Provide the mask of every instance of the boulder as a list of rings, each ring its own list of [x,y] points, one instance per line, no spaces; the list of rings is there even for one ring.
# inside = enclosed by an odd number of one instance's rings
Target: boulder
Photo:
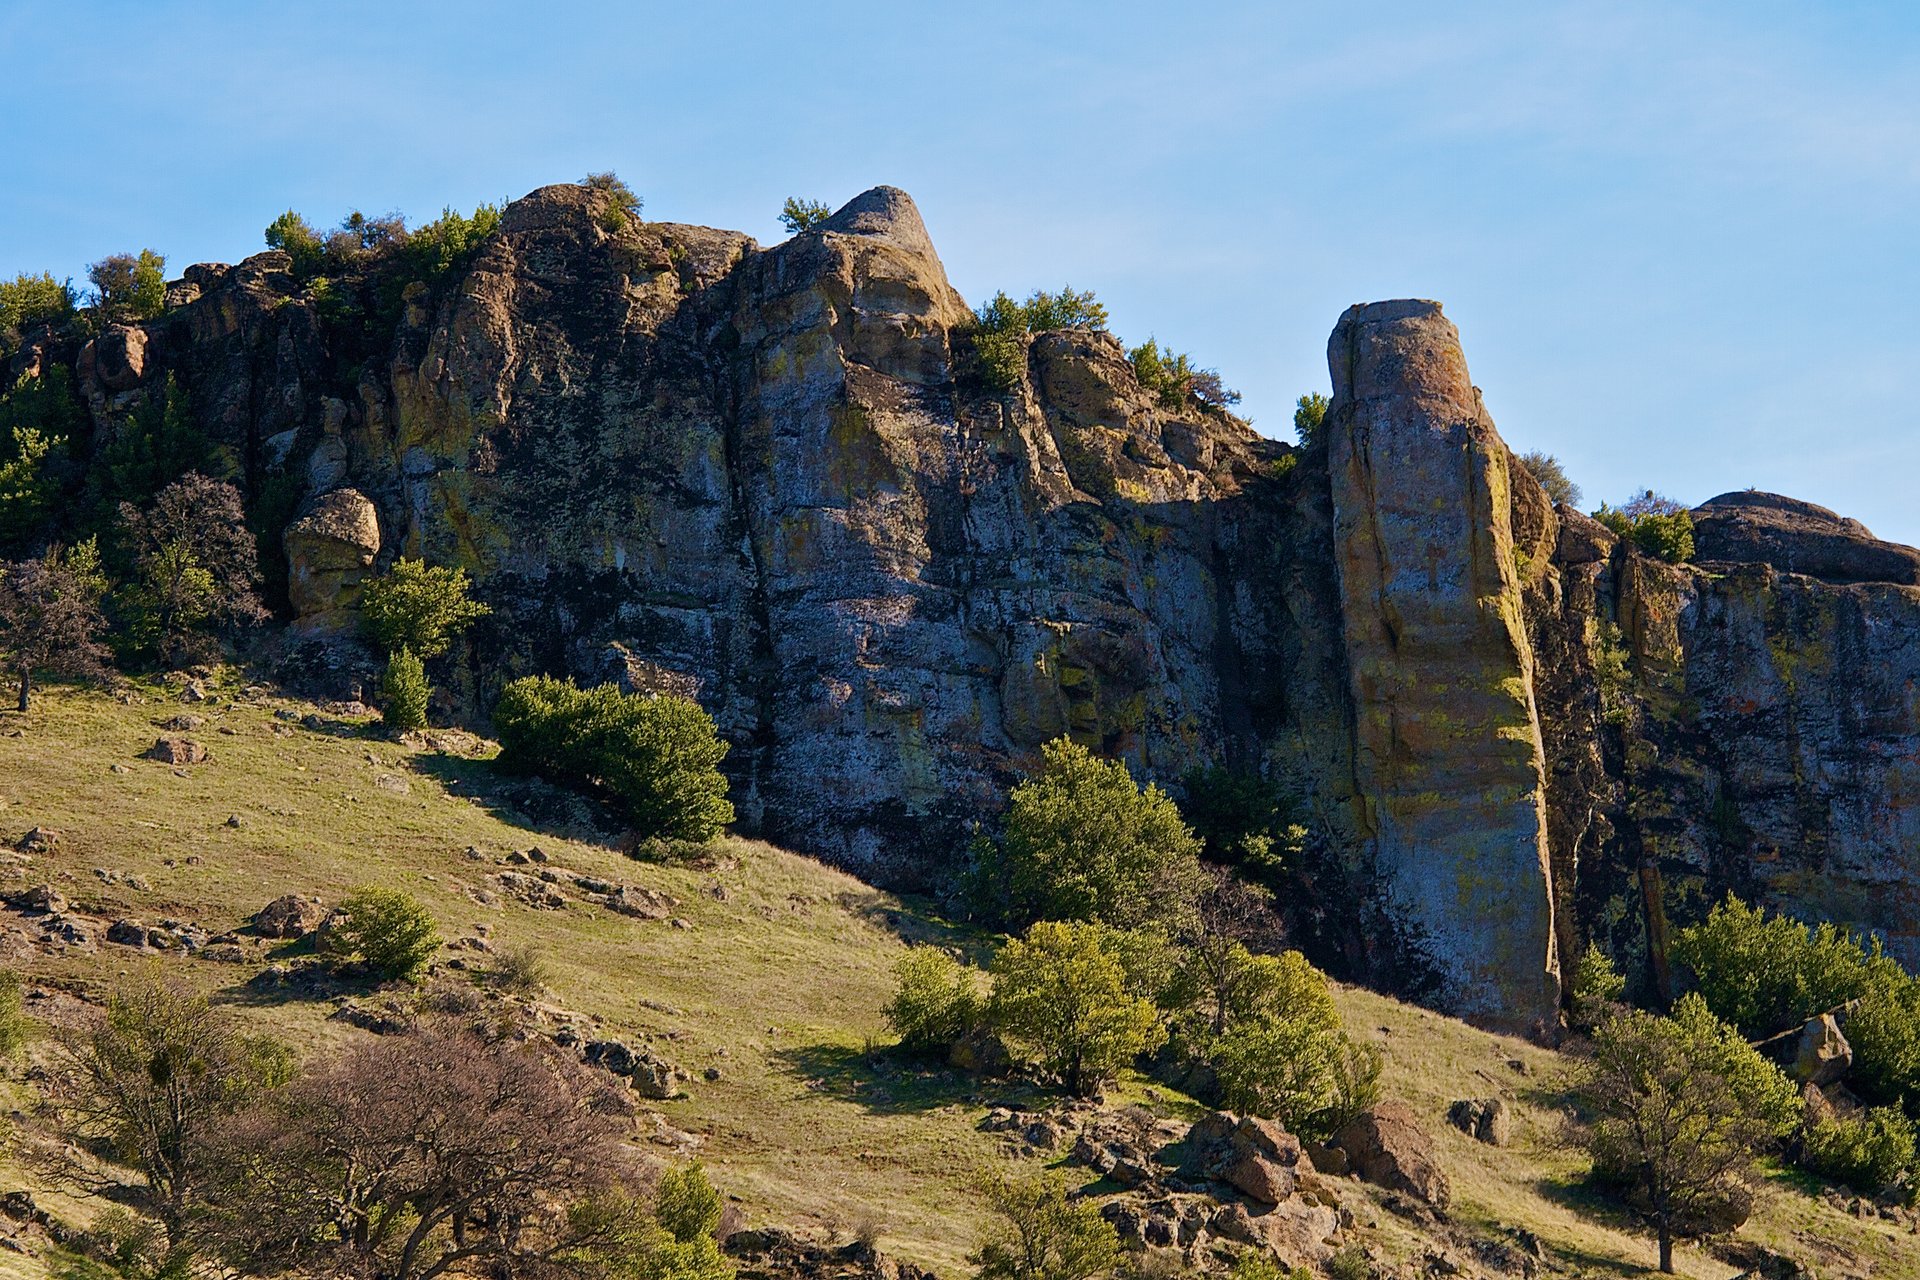
[[[289,568],[288,595],[307,633],[349,630],[354,623],[362,582],[382,547],[377,511],[367,496],[351,488],[334,490],[313,500],[304,513],[287,527],[284,538]]]
[[[1292,1169],[1251,1151],[1240,1151],[1219,1168],[1217,1176],[1253,1201],[1265,1205],[1276,1205],[1288,1199],[1296,1190],[1296,1180]]]
[[[1345,1151],[1358,1175],[1382,1187],[1403,1192],[1441,1211],[1451,1202],[1450,1180],[1436,1161],[1431,1138],[1408,1105],[1390,1100],[1378,1104],[1339,1129],[1329,1144]]]
[[[1500,1098],[1458,1100],[1451,1105],[1447,1118],[1453,1125],[1484,1143],[1495,1146],[1507,1146],[1511,1139],[1512,1114],[1508,1104]]]
[[[93,396],[130,391],[141,383],[147,371],[150,338],[145,328],[115,325],[82,347],[76,366],[84,391]]]
[[[42,827],[36,827],[26,832],[15,846],[19,851],[29,853],[50,853],[56,849],[62,837],[62,832],[53,829]]]
[[[315,930],[327,916],[327,910],[318,898],[290,894],[274,899],[255,913],[252,922],[255,933],[261,937],[281,939],[296,939],[304,937]]]
[[[688,1077],[685,1073],[644,1047],[613,1039],[587,1041],[581,1055],[590,1064],[626,1078],[644,1098],[662,1100],[684,1096],[680,1086]]]
[[[210,759],[210,753],[205,746],[191,739],[177,736],[164,736],[157,739],[153,746],[146,752],[146,758],[175,766],[204,763]]]
[[[1797,1080],[1819,1087],[1835,1083],[1843,1077],[1851,1066],[1854,1055],[1833,1014],[1823,1014],[1809,1020],[1804,1024],[1794,1042],[1789,1073]]]
[[[1802,574],[1836,583],[1881,582],[1920,586],[1920,550],[1878,540],[1865,525],[1814,503],[1762,491],[1752,490],[1722,494],[1694,509],[1696,559],[1703,561],[1759,562],[1788,573]]]
[[[14,905],[21,910],[56,915],[66,912],[69,908],[68,902],[61,893],[50,885],[43,884],[31,887],[13,899]]]

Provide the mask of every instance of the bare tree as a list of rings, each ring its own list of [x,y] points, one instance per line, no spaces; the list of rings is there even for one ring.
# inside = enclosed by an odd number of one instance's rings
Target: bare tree
[[[39,671],[79,678],[100,678],[108,673],[109,650],[97,640],[106,623],[100,609],[101,583],[90,544],[64,556],[56,547],[39,560],[0,564],[0,657],[18,681],[18,711],[29,711],[33,677]]]
[[[1283,936],[1269,891],[1247,883],[1225,868],[1209,866],[1207,886],[1197,895],[1179,933],[1186,948],[1185,978],[1200,1000],[1210,1004],[1213,1034],[1222,1034],[1240,995],[1258,980],[1249,945],[1266,951],[1278,946]]]
[[[111,1166],[131,1167],[144,1182],[146,1206],[177,1242],[199,1197],[207,1163],[207,1140],[216,1119],[291,1076],[292,1055],[274,1041],[242,1035],[231,1018],[182,984],[150,977],[121,985],[98,1018],[56,1036],[58,1057],[48,1091],[47,1112],[57,1132],[70,1143],[52,1157],[53,1172],[69,1183],[93,1189],[121,1186],[123,1179]]]
[[[612,1081],[540,1041],[518,1043],[450,1025],[429,1023],[414,1032],[362,1045],[227,1125],[221,1139],[223,1177],[210,1236],[216,1251],[241,1268],[281,1269],[306,1263],[391,1280],[422,1280],[483,1267],[488,1275],[627,1275],[636,1251],[669,1250],[680,1244],[626,1188],[638,1183],[639,1170],[625,1144],[632,1110]],[[664,1260],[663,1275],[706,1275],[720,1261],[708,1237],[705,1270]]]
[[[119,513],[123,536],[136,564],[137,582],[129,597],[133,611],[163,657],[171,661],[195,656],[207,643],[198,630],[205,625],[243,626],[258,623],[267,616],[255,590],[260,581],[255,540],[247,528],[240,493],[233,485],[194,473],[166,486],[144,510],[122,502]]]

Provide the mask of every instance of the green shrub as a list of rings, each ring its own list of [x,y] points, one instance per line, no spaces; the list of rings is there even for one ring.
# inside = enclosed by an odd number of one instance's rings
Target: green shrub
[[[831,210],[825,203],[789,196],[784,203],[779,217],[782,224],[789,233],[797,234],[824,223],[831,215]]]
[[[48,273],[22,273],[7,281],[0,281],[0,354],[19,342],[25,330],[40,324],[58,324],[73,315],[77,301],[70,283],[58,281]]]
[[[1235,1000],[1236,1007],[1223,1032],[1205,1050],[1218,1078],[1224,1106],[1276,1119],[1291,1131],[1320,1141],[1378,1100],[1382,1058],[1375,1047],[1351,1040],[1344,1032],[1325,977],[1296,951],[1280,955],[1251,957],[1253,972]]]
[[[430,688],[422,662],[409,648],[403,646],[392,654],[380,684],[381,707],[383,720],[387,727],[399,733],[426,727]]]
[[[1155,785],[1137,786],[1124,762],[1102,760],[1065,736],[1043,745],[1041,772],[1012,790],[999,843],[982,842],[976,847],[981,889],[1017,925],[1040,919],[1098,921],[1122,930],[1171,921],[1182,913],[1204,882],[1198,860],[1199,844],[1170,798]]]
[[[1077,327],[1103,332],[1107,324],[1107,312],[1091,292],[1078,292],[1067,286],[1058,293],[1036,290],[1024,303],[1015,301],[1002,290],[975,312],[971,340],[985,382],[992,389],[1006,391],[1019,383],[1025,371],[1027,342],[1030,334]]]
[[[1907,1171],[1914,1169],[1920,1132],[1900,1108],[1890,1106],[1870,1109],[1854,1116],[1824,1118],[1810,1125],[1802,1140],[1801,1163],[1817,1174],[1870,1196],[1895,1185]]]
[[[1865,994],[1879,982],[1897,980],[1902,976],[1897,964],[1881,954],[1877,939],[1869,944],[1827,922],[1813,926],[1747,906],[1731,894],[1700,923],[1675,932],[1670,951],[1672,960],[1692,973],[1701,997],[1716,1016],[1737,1026],[1748,1038],[1759,1039],[1787,1030],[1812,1017]]]
[[[441,946],[436,924],[425,906],[405,891],[368,886],[356,890],[341,904],[342,920],[327,932],[327,946],[336,955],[359,958],[379,977],[388,980],[409,980],[416,976]]]
[[[404,257],[413,273],[426,280],[434,280],[466,261],[499,227],[502,215],[499,205],[483,203],[475,208],[471,216],[464,216],[450,206],[444,208],[441,217],[412,231],[404,244]]]
[[[361,605],[361,627],[377,646],[392,652],[406,648],[422,660],[438,657],[447,651],[455,635],[475,621],[492,613],[488,605],[467,598],[471,585],[464,568],[426,565],[424,561],[402,557],[384,574],[365,583]]]
[[[1322,425],[1331,402],[1326,397],[1314,391],[1298,398],[1293,419],[1298,442],[1302,448],[1310,448],[1320,441]]]
[[[1222,408],[1241,401],[1241,393],[1226,388],[1216,370],[1195,367],[1187,354],[1161,350],[1153,338],[1132,349],[1128,355],[1141,386],[1155,392],[1162,407],[1171,410],[1180,410],[1191,398],[1209,407]]]
[[[643,204],[642,199],[612,171],[588,174],[579,184],[598,194],[595,204],[595,217],[598,224],[610,234],[617,234],[639,221]]]
[[[718,1231],[723,1215],[723,1201],[700,1165],[697,1161],[681,1169],[669,1170],[662,1174],[655,1193],[655,1215],[661,1226],[678,1241],[684,1244],[703,1237],[711,1238]]]
[[[1690,560],[1695,552],[1693,520],[1689,511],[1677,501],[1647,490],[1616,509],[1603,502],[1593,517],[1643,553],[1675,564]]]
[[[1920,978],[1901,975],[1883,966],[1876,967],[1873,982],[1846,1016],[1844,1030],[1855,1055],[1849,1083],[1864,1096],[1889,1104],[1904,1100],[1910,1110],[1920,1110]]]
[[[978,1025],[985,1012],[974,971],[935,945],[913,946],[894,966],[899,988],[883,1013],[904,1049],[920,1052],[942,1052]]]
[[[1583,498],[1582,489],[1568,477],[1562,464],[1554,455],[1536,450],[1515,457],[1516,463],[1538,483],[1551,502],[1571,508],[1577,507]]]
[[[324,268],[325,245],[320,233],[298,213],[290,209],[271,221],[264,233],[265,244],[270,248],[287,252],[292,259],[292,270],[297,278],[304,279],[315,276]]]
[[[1003,1175],[985,1180],[982,1190],[995,1218],[995,1230],[969,1259],[976,1265],[975,1280],[1084,1280],[1111,1273],[1120,1259],[1120,1245],[1114,1229],[1100,1214],[1100,1205],[1092,1199],[1072,1199],[1064,1173],[1052,1171],[1025,1180]]]
[[[172,483],[193,472],[215,478],[229,471],[224,458],[193,416],[190,399],[173,374],[167,374],[160,396],[149,397],[93,456],[89,486],[103,508],[110,510],[119,502],[143,505]]]
[[[1024,938],[1009,941],[992,963],[993,983],[989,1009],[992,1022],[1013,1047],[1040,1068],[1057,1076],[1069,1092],[1080,1095],[1092,1094],[1138,1056],[1164,1043],[1164,1030],[1153,1002],[1128,993],[1127,969],[1111,948],[1113,931],[1093,923],[1040,922],[1031,927]]]
[[[1625,978],[1618,973],[1609,957],[1590,941],[1586,950],[1575,965],[1570,984],[1572,1024],[1579,1030],[1590,1030],[1618,1009],[1624,995],[1626,984]]]
[[[542,775],[555,782],[603,789],[617,801],[638,836],[698,842],[713,838],[735,815],[726,795],[727,781],[717,768],[730,746],[718,737],[712,719],[695,701],[674,695],[625,694],[611,684],[583,690],[570,681],[540,675],[513,681],[504,689],[493,713],[505,768]]]

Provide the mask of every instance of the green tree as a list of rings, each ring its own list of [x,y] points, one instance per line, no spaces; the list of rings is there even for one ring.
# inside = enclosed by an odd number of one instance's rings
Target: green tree
[[[1257,870],[1272,871],[1294,863],[1303,851],[1308,833],[1298,819],[1297,805],[1279,782],[1253,774],[1215,765],[1189,771],[1181,781],[1187,795],[1181,811],[1201,844],[1204,856],[1215,862],[1244,865]]]
[[[1855,1055],[1849,1083],[1865,1096],[1887,1103],[1904,1102],[1910,1110],[1920,1108],[1920,980],[1886,968],[1876,968],[1874,980],[1847,1015],[1844,1029]]]
[[[1242,398],[1239,392],[1225,388],[1217,370],[1198,368],[1188,355],[1160,349],[1151,336],[1146,342],[1130,350],[1128,354],[1136,376],[1142,387],[1154,392],[1163,408],[1176,411],[1184,407],[1190,398],[1210,407],[1222,408],[1239,402]]]
[[[365,583],[361,605],[361,624],[368,637],[379,647],[393,653],[405,648],[422,660],[439,657],[447,651],[456,635],[475,621],[492,613],[490,607],[469,598],[471,583],[464,568],[428,565],[423,561],[402,557],[385,573]]]
[[[791,235],[806,231],[827,221],[832,212],[828,206],[818,201],[808,200],[795,196],[789,196],[784,203],[779,217],[782,224]]]
[[[425,279],[434,280],[469,259],[486,239],[498,230],[502,215],[499,205],[483,203],[475,208],[471,216],[462,215],[450,206],[444,208],[439,218],[416,229],[409,236],[405,245],[405,255],[413,271]]]
[[[110,512],[116,503],[145,504],[166,486],[190,474],[217,475],[226,471],[220,452],[195,421],[188,396],[172,374],[167,375],[162,395],[150,398],[128,419],[120,422],[96,451],[92,467],[92,488]]]
[[[896,993],[883,1012],[905,1050],[940,1053],[979,1024],[985,1012],[974,970],[935,945],[920,945],[911,947],[895,965]]]
[[[37,376],[23,374],[0,400],[0,548],[25,543],[44,530],[57,509],[65,474],[70,468],[70,441],[84,424],[84,412],[73,395],[70,375],[64,366],[53,365]]]
[[[1576,962],[1569,987],[1572,1025],[1579,1030],[1589,1031],[1620,1011],[1626,985],[1625,978],[1618,973],[1609,957],[1591,941],[1586,950]]]
[[[102,316],[110,322],[135,322],[158,317],[164,308],[165,278],[165,257],[149,249],[143,249],[137,255],[124,253],[111,255],[91,265],[87,272],[94,287],[94,304]]]
[[[1002,1035],[1045,1070],[1059,1077],[1069,1093],[1088,1096],[1141,1054],[1158,1047],[1166,1035],[1153,1002],[1129,993],[1126,969],[1111,947],[1113,930],[1095,923],[1039,922],[1023,938],[1009,941],[994,959],[990,1018]]]
[[[322,236],[307,220],[292,209],[288,209],[272,221],[265,230],[264,237],[267,247],[287,252],[292,260],[292,270],[297,278],[308,279],[322,272],[325,260],[325,243]]]
[[[1568,477],[1561,462],[1552,454],[1536,450],[1517,456],[1515,460],[1540,486],[1553,503],[1570,508],[1577,508],[1583,497],[1581,488]]]
[[[1171,799],[1155,785],[1137,786],[1124,762],[1102,760],[1064,736],[1043,745],[1041,772],[1012,790],[999,843],[982,843],[976,851],[990,889],[1017,925],[1040,919],[1098,921],[1123,930],[1176,920],[1202,886],[1197,842]]]
[[[359,959],[380,978],[392,981],[412,980],[442,945],[435,921],[424,905],[405,891],[365,885],[355,891],[341,904],[342,919],[327,932],[327,948],[337,955]]]
[[[514,681],[505,687],[493,713],[504,767],[566,784],[599,788],[613,796],[639,835],[697,842],[709,840],[734,819],[734,810],[726,798],[727,780],[718,767],[730,748],[718,735],[712,718],[695,701],[675,695],[625,694],[612,684],[581,690],[572,681],[537,675]]]
[[[382,717],[388,727],[400,733],[425,727],[430,689],[423,663],[404,645],[393,653],[382,677],[380,688]]]
[[[1120,1260],[1119,1240],[1112,1226],[1101,1216],[1096,1201],[1072,1199],[1064,1175],[1054,1170],[1029,1179],[1003,1175],[985,1178],[982,1189],[995,1217],[995,1228],[969,1259],[976,1265],[976,1280],[1087,1280],[1112,1273]]]
[[[18,345],[26,330],[42,324],[58,324],[73,315],[77,300],[70,282],[57,281],[50,273],[21,273],[10,280],[0,281],[0,355]]]
[[[1298,398],[1293,420],[1298,442],[1302,448],[1309,448],[1319,442],[1325,417],[1330,405],[1328,398],[1314,391]]]
[[[1579,1079],[1579,1093],[1593,1116],[1587,1145],[1597,1176],[1627,1185],[1631,1202],[1651,1221],[1658,1239],[1661,1272],[1673,1272],[1672,1241],[1703,1229],[1704,1216],[1749,1175],[1756,1156],[1793,1130],[1799,1118],[1799,1097],[1784,1075],[1755,1051],[1733,1027],[1717,1019],[1697,994],[1679,1000],[1670,1019],[1632,1010],[1606,1021],[1595,1033],[1593,1058]]]
[[[1067,286],[1057,293],[1037,290],[1024,302],[1016,302],[1002,290],[975,312],[971,340],[984,380],[991,389],[1006,391],[1018,383],[1024,371],[1029,335],[1072,327],[1104,332],[1108,313],[1092,292],[1078,292]]]

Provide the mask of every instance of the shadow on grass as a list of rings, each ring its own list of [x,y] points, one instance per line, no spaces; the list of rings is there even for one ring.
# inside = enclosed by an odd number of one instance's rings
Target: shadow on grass
[[[891,933],[910,945],[938,945],[956,953],[967,962],[985,968],[995,952],[1000,938],[980,928],[947,919],[934,899],[920,895],[891,894],[876,888],[863,888],[836,894],[835,905],[850,915],[863,919]]]
[[[471,801],[502,823],[536,834],[618,849],[623,825],[607,806],[592,798],[552,785],[544,781],[507,772],[490,760],[442,752],[416,754],[409,763],[413,771],[435,780],[451,795]]]
[[[1651,1242],[1652,1232],[1609,1194],[1585,1181],[1570,1182],[1550,1177],[1535,1179],[1532,1185],[1541,1198],[1570,1211],[1583,1219],[1628,1235],[1645,1235]],[[1556,1241],[1550,1247],[1557,1258],[1577,1265],[1580,1275],[1623,1276],[1644,1276],[1650,1271],[1647,1267],[1563,1241]]]
[[[1036,1087],[1016,1082],[992,1082],[936,1063],[883,1052],[871,1054],[861,1049],[835,1043],[785,1049],[773,1055],[788,1071],[818,1093],[861,1106],[873,1114],[891,1115],[917,1113],[951,1105],[978,1105],[990,1094],[997,1104],[1019,1106],[1052,1098]]]

